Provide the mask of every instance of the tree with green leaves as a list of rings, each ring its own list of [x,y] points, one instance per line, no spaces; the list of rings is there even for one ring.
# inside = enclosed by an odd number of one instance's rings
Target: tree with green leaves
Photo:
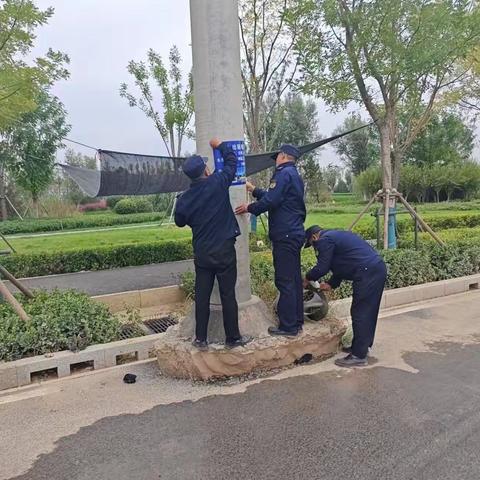
[[[300,88],[306,93],[319,95],[333,108],[338,109],[353,101],[363,105],[376,123],[380,138],[380,153],[384,188],[398,187],[400,178],[400,167],[407,151],[428,123],[433,112],[455,98],[455,94],[462,91],[473,75],[473,61],[465,61],[474,48],[478,47],[480,36],[480,11],[476,2],[467,0],[333,0],[301,0],[290,16],[297,32],[296,49],[303,71]],[[399,123],[402,114],[406,122]]]
[[[436,164],[440,164],[459,163],[467,160],[471,157],[474,147],[474,141],[475,137],[473,128],[465,124],[461,116],[452,112],[441,115],[433,115],[430,121],[421,133],[414,141],[405,155],[405,161],[419,165],[432,166]]]
[[[241,70],[243,87],[244,121],[247,143],[250,152],[256,153],[268,150],[267,144],[268,138],[265,133],[267,124],[276,113],[284,96],[294,80],[297,73],[298,61],[293,52],[297,31],[293,20],[288,27],[286,22],[288,10],[295,5],[296,0],[240,0],[239,5],[239,16],[242,62]]]
[[[139,92],[138,97],[131,93],[127,84],[123,82],[120,88],[120,96],[128,101],[130,107],[137,107],[153,122],[162,139],[169,156],[180,157],[182,150],[182,144],[185,138],[193,138],[193,132],[190,127],[194,110],[193,99],[193,87],[192,74],[188,75],[186,85],[183,84],[183,77],[181,69],[181,57],[177,47],[173,46],[170,51],[169,58],[169,68],[167,69],[160,55],[151,48],[147,54],[147,62],[131,60],[128,64],[127,69],[129,73],[133,77],[135,86]],[[158,87],[160,91],[159,100],[155,98],[152,86]],[[160,113],[158,102],[164,110]]]
[[[358,175],[362,172],[378,162],[379,147],[374,136],[372,135],[371,128],[365,128],[340,138],[334,142],[335,149],[341,160],[347,169],[351,171],[354,175]],[[359,114],[353,114],[346,118],[342,126],[336,129],[333,134],[334,135],[360,127],[366,123]]]
[[[51,7],[43,11],[36,6],[34,1],[28,0],[3,0],[0,5],[0,132],[12,124],[24,113],[34,110],[36,106],[35,99],[40,89],[46,88],[59,79],[65,78],[69,75],[64,65],[69,62],[68,56],[58,51],[49,50],[44,56],[28,60],[27,59],[34,45],[36,30],[47,23],[55,11]]]
[[[36,96],[35,101],[37,108],[33,111],[25,114],[21,117],[21,121],[16,123],[4,133],[4,147],[7,154],[6,159],[6,164],[17,184],[30,194],[34,207],[34,212],[38,215],[38,201],[40,196],[49,186],[53,178],[57,150],[62,146],[62,139],[70,132],[70,127],[67,123],[66,114],[64,107],[57,97],[43,91]]]

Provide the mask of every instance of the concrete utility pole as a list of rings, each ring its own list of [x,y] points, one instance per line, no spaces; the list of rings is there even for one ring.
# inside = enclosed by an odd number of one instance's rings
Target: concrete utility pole
[[[239,30],[238,17],[238,6],[236,0],[190,0],[192,43],[196,138],[197,153],[209,159],[209,164],[213,170],[213,156],[209,141],[214,135],[222,140],[244,140]],[[238,279],[237,284],[237,299],[240,304],[251,299],[249,266],[250,262],[248,243],[248,216],[239,216],[238,219],[242,234],[237,240]],[[246,185],[235,185],[230,188],[231,205],[234,207],[246,201]],[[213,302],[218,303],[218,297],[214,293]]]
[[[226,141],[244,140],[239,26],[238,19],[238,0],[190,0],[190,13],[191,21],[196,138],[197,153],[208,158],[209,164],[213,169],[213,153],[208,141],[214,136]],[[274,322],[264,304],[257,298],[251,296],[250,275],[250,260],[248,236],[248,216],[244,215],[237,217],[241,232],[236,244],[238,275],[236,290],[240,316],[239,320],[241,331],[255,336],[266,332],[267,327]],[[216,287],[211,299],[212,311],[209,327],[209,339],[212,341],[224,339],[223,327],[218,290]],[[230,188],[230,198],[233,208],[246,201],[246,185],[235,185]]]

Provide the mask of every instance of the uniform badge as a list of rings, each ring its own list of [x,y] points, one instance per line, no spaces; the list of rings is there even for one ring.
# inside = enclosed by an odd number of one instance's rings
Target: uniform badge
[[[270,182],[269,189],[274,189],[276,186],[276,181],[273,180]]]

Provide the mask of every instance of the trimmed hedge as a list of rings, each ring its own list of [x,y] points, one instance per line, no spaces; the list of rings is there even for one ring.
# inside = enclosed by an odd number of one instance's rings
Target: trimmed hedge
[[[463,276],[475,274],[480,272],[480,244],[464,243],[445,247],[430,245],[418,250],[410,249],[403,249],[391,250],[380,252],[387,266],[388,274],[386,288],[390,289],[403,287]],[[274,284],[274,269],[270,252],[252,253],[251,262],[251,278],[252,292],[268,303],[272,303],[277,294]],[[332,297],[337,299],[347,297],[352,294],[351,282],[343,282],[340,287],[333,292]],[[315,263],[315,257],[312,250],[304,251],[302,258],[302,270],[306,273]],[[183,286],[187,294],[193,298],[194,294],[194,275],[189,274]]]
[[[163,220],[165,216],[165,212],[151,212],[149,213],[140,213],[123,215],[113,214],[83,215],[62,219],[27,220],[21,221],[13,220],[4,222],[0,222],[0,234],[9,235],[27,233],[45,232],[100,227],[141,223],[154,222]]]
[[[35,254],[14,254],[2,258],[2,263],[11,273],[19,278],[45,275],[69,273],[90,270],[103,270],[107,269],[183,260],[192,258],[193,254],[191,239],[157,242],[111,247],[102,247],[70,251]]]
[[[480,213],[463,213],[456,215],[437,215],[433,216],[425,215],[421,215],[428,225],[435,230],[444,230],[458,228],[472,228],[480,226]],[[354,227],[354,232],[366,239],[372,239],[376,237],[375,221],[372,219],[371,224],[361,223]],[[402,215],[402,218],[397,217],[397,230],[400,235],[404,234],[408,232],[413,232],[413,221],[410,215]],[[383,225],[381,225],[381,231],[383,231]]]

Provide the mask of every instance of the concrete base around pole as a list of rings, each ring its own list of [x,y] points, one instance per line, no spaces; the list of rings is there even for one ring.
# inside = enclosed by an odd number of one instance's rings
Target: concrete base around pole
[[[306,323],[302,334],[292,338],[264,336],[256,339],[244,347],[229,350],[224,348],[222,344],[211,344],[208,351],[202,352],[191,345],[190,341],[182,337],[179,331],[179,326],[171,327],[167,332],[155,345],[155,350],[159,367],[163,374],[176,378],[206,380],[246,375],[254,372],[265,371],[289,366],[306,354],[311,354],[313,359],[320,360],[330,357],[337,352],[342,338],[346,330],[346,321],[333,318],[328,318],[320,322],[313,323]]]
[[[239,304],[239,328],[242,335],[249,335],[255,338],[267,335],[268,327],[276,325],[272,313],[265,303],[256,296],[252,296],[250,300]],[[222,309],[221,305],[210,304],[211,310],[208,333],[208,341],[211,343],[218,343],[223,344],[225,340]],[[189,341],[194,337],[195,327],[195,313],[194,308],[188,316],[181,320],[178,326],[178,334],[179,338]]]

